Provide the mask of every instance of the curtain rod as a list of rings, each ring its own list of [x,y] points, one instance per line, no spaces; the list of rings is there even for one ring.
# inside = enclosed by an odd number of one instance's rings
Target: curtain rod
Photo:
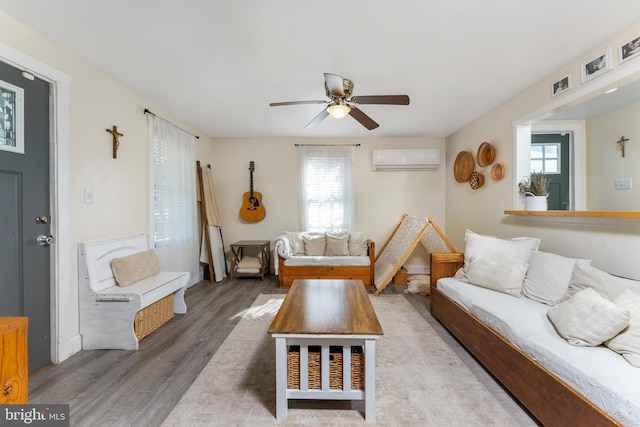
[[[297,144],[297,143],[293,145],[297,147],[300,146],[353,146],[357,147],[361,145],[361,144],[357,143],[359,144]]]
[[[144,113],[145,114],[149,114],[155,117],[158,117],[172,124],[185,132],[189,133],[197,139],[201,138],[197,135],[193,134],[193,133],[186,130],[185,129],[178,126],[159,116],[158,116],[149,110],[145,108]]]

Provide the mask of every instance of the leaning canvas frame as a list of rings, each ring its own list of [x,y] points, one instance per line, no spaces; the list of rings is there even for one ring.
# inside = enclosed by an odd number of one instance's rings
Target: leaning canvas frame
[[[4,81],[0,80],[0,150],[24,154],[24,90],[21,88]]]
[[[609,48],[592,58],[581,65],[581,83],[585,83],[611,70],[612,68],[612,61],[611,46]]]

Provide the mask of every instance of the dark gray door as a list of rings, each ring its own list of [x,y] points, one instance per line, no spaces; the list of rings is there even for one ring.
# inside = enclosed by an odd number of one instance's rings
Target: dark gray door
[[[0,62],[0,188],[0,316],[25,316],[29,318],[28,340],[29,372],[33,372],[51,362],[50,287],[50,261],[52,248],[44,241],[38,244],[37,239],[50,236],[49,154],[50,128],[49,123],[49,84],[36,78],[31,80],[22,76],[22,71]],[[2,149],[14,147],[19,125],[20,107],[20,90],[15,88],[23,88],[24,153]]]
[[[563,133],[561,134],[532,134],[531,147],[532,145],[532,170],[544,172],[545,176],[549,181],[548,192],[548,210],[569,210],[571,203],[570,178],[570,137],[569,133]]]

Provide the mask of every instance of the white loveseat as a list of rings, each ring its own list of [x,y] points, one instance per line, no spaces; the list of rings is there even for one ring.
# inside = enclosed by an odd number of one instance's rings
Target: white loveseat
[[[539,239],[523,238],[509,240],[480,235],[467,231],[465,254],[433,254],[431,270],[431,313],[544,425],[613,425],[640,426],[640,282],[612,276],[590,265],[590,260],[578,260],[538,251]]]
[[[366,232],[353,232],[336,235],[328,234],[315,234],[304,232],[285,232],[276,239],[274,246],[275,271],[279,279],[279,286],[283,288],[289,288],[295,279],[344,279],[361,280],[366,287],[374,287],[375,257],[375,245]]]

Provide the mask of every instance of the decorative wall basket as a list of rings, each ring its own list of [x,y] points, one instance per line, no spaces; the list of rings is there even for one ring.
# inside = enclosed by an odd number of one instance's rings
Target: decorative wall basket
[[[548,204],[547,199],[548,195],[544,196],[525,196],[526,210],[529,211],[548,211]]]
[[[491,176],[494,181],[499,181],[504,177],[505,173],[505,169],[504,165],[500,163],[497,163],[492,166],[491,171]]]
[[[491,144],[487,142],[483,142],[479,147],[477,153],[477,161],[479,166],[484,167],[490,165],[494,161],[496,153],[494,148]]]
[[[475,165],[472,153],[465,151],[461,151],[457,156],[454,162],[454,176],[455,180],[459,183],[463,183],[469,181],[472,175]]]
[[[471,188],[475,190],[481,187],[484,183],[484,176],[480,173],[476,171],[473,171],[471,177],[469,180],[469,183],[471,187]]]

